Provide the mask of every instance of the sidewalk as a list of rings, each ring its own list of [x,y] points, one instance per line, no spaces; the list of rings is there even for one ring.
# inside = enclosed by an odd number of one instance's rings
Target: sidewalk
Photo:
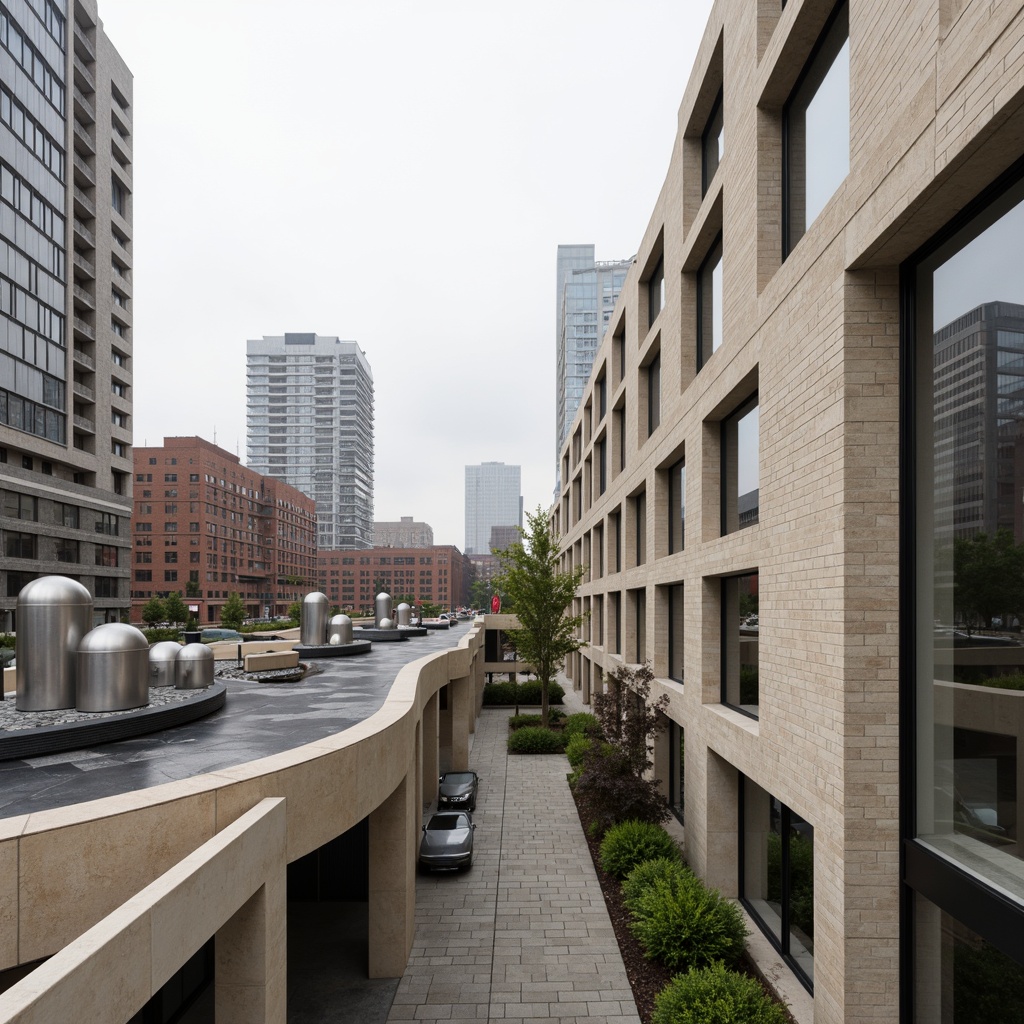
[[[565,781],[568,765],[563,755],[506,756],[508,709],[484,709],[478,722],[469,765],[482,776],[477,808],[474,864],[470,872],[423,875],[417,879],[417,929],[411,956],[388,1017],[389,1022],[413,1020],[478,1021],[514,1019],[525,1024],[640,1024],[633,999],[577,813]]]

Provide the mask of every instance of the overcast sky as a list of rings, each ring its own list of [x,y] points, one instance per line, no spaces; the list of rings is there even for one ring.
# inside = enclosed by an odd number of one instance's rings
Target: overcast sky
[[[557,244],[594,242],[600,260],[634,255],[667,170],[681,100],[712,0],[529,0],[501,5],[472,0],[244,0],[99,0],[103,26],[134,74],[134,436],[136,445],[159,444],[165,436],[200,435],[245,458],[245,341],[263,336],[306,331],[358,341],[373,369],[376,406],[375,519],[394,520],[405,514],[433,525],[436,542],[464,546],[464,466],[490,460],[521,465],[525,508],[550,505],[554,480],[555,261]]]

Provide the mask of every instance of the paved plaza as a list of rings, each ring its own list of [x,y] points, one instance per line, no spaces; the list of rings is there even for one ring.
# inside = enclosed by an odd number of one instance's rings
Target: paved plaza
[[[410,960],[391,1007],[387,1021],[429,1020],[459,1021],[514,1020],[529,1024],[640,1024],[626,974],[566,778],[568,763],[563,755],[507,756],[506,749],[508,710],[484,708],[478,722],[469,764],[481,775],[473,869],[466,873],[438,873],[417,879],[417,929]]]

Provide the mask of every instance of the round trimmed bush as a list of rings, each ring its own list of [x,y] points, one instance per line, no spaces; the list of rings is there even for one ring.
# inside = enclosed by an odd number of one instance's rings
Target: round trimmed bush
[[[659,880],[670,881],[689,871],[677,855],[646,860],[636,865],[622,881],[621,888],[624,903],[629,910],[633,905],[647,889]]]
[[[538,727],[525,727],[515,731],[509,736],[507,749],[509,753],[518,754],[548,754],[561,753],[563,749],[563,735],[550,730]]]
[[[678,847],[661,825],[635,820],[629,820],[612,826],[605,834],[600,847],[601,868],[616,878],[622,879],[641,862],[660,857],[679,857]]]
[[[771,1000],[755,980],[727,969],[723,964],[717,963],[705,969],[693,970],[677,976],[656,996],[652,1024],[787,1024],[787,1015],[781,1006]]]
[[[510,682],[493,682],[485,685],[483,693],[483,706],[504,706],[515,705],[517,693],[517,684]]]
[[[563,734],[567,737],[565,751],[571,766],[575,772],[582,767],[587,752],[594,741],[584,735],[577,733],[568,733],[567,731]]]
[[[643,947],[648,958],[657,960],[673,971],[705,968],[720,960],[728,965],[734,963],[744,951],[747,932],[739,909],[716,890],[707,887],[693,874],[686,872],[678,877],[656,880],[633,900],[631,929]]]
[[[542,689],[540,680],[529,680],[519,684],[519,703],[525,705],[540,705],[542,701]],[[552,681],[548,685],[548,699],[550,705],[561,705],[565,690],[556,682]]]
[[[580,735],[588,737],[599,737],[601,733],[600,723],[595,715],[584,712],[579,712],[568,716],[565,721],[565,732],[572,736]]]

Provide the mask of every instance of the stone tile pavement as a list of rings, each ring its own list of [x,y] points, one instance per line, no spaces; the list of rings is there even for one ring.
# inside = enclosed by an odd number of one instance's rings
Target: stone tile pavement
[[[470,762],[482,778],[476,811],[475,863],[467,873],[440,873],[419,877],[417,885],[417,930],[409,963],[395,996],[387,1021],[515,1021],[525,1024],[639,1024],[639,1019],[577,814],[565,781],[568,765],[563,755],[506,756],[508,710],[484,709],[478,722]]]

